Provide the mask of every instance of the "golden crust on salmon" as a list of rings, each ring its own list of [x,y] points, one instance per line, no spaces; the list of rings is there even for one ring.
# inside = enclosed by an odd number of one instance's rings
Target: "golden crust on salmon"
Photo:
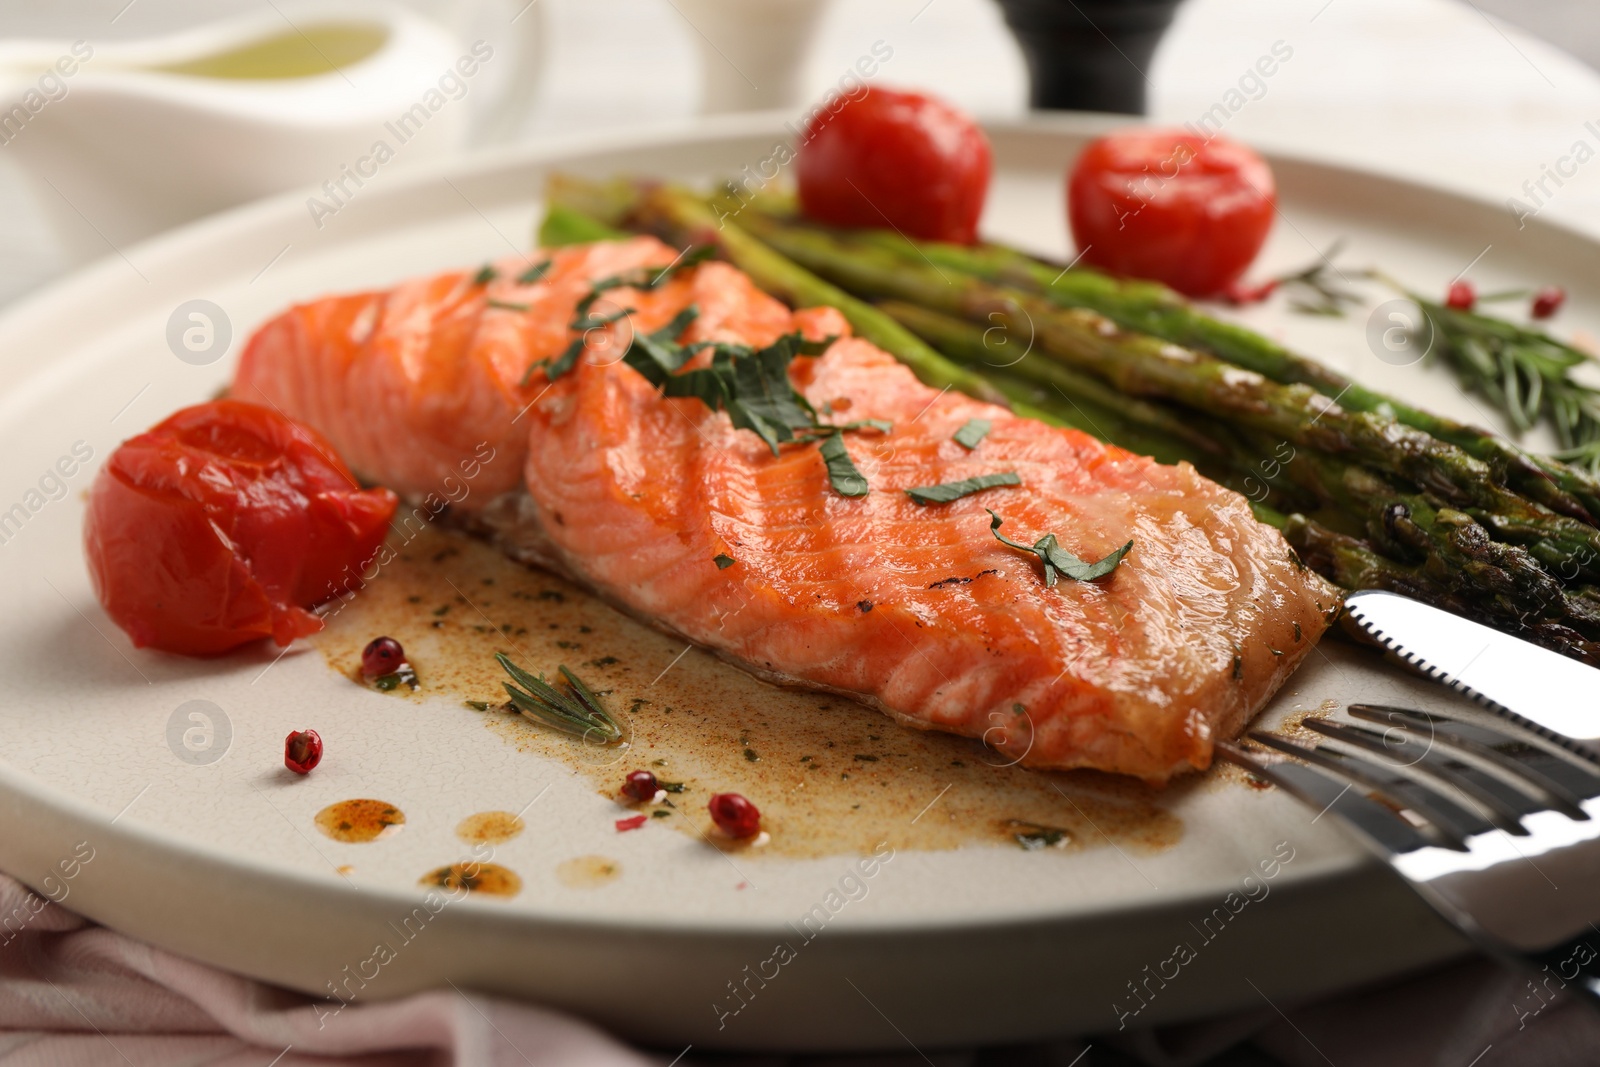
[[[725,264],[707,262],[650,291],[611,290],[607,299],[634,313],[591,339],[583,359],[552,382],[535,362],[554,358],[567,346],[566,324],[592,281],[640,263],[667,264],[675,253],[647,237],[556,253],[548,281],[503,295],[460,274],[402,287],[394,294],[341,298],[289,312],[293,328],[269,323],[250,344],[239,375],[240,396],[253,390],[328,435],[352,466],[390,487],[417,494],[472,445],[454,422],[473,410],[475,440],[490,436],[523,464],[520,480],[500,471],[468,511],[512,555],[557,568],[621,607],[775,681],[847,694],[909,725],[981,738],[1027,766],[1100,768],[1161,782],[1175,773],[1208,766],[1216,740],[1237,734],[1324,632],[1337,592],[1301,565],[1277,531],[1257,522],[1244,498],[1200,476],[921,382],[825,308],[791,312]],[[693,398],[667,399],[621,357],[630,330],[656,330],[691,303],[700,309],[684,340],[719,339],[759,347],[798,329],[809,338],[838,337],[821,356],[795,358],[791,383],[832,419],[886,419],[891,432],[849,432],[844,443],[871,491],[844,497],[814,445],[788,445],[776,456],[758,436]],[[1067,551],[1096,560],[1132,540],[1132,550],[1107,577],[1046,587],[1040,559],[997,540],[987,508],[1004,518],[1003,533],[1026,544],[1053,532]],[[1015,471],[1021,484],[988,489],[946,504],[918,505],[904,490]],[[380,302],[379,325],[358,339],[329,309],[341,299]],[[385,404],[353,403],[353,380],[385,381]],[[975,450],[952,439],[970,419],[992,425]],[[431,401],[437,381],[485,396]],[[488,301],[527,303],[498,325]]]

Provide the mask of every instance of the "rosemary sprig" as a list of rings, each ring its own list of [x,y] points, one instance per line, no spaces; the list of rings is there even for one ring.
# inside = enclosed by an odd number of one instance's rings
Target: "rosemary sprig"
[[[1333,260],[1343,251],[1344,241],[1341,237],[1332,244],[1305,268],[1278,276],[1275,280],[1278,286],[1290,294],[1289,308],[1299,313],[1329,317],[1343,317],[1347,308],[1360,306],[1366,300],[1362,294],[1340,283],[1347,277],[1333,265]],[[1363,279],[1369,276],[1363,270],[1356,275]]]
[[[1263,302],[1280,289],[1290,294],[1289,308],[1303,314],[1343,318],[1347,308],[1359,306],[1366,300],[1361,293],[1341,283],[1349,281],[1349,276],[1334,266],[1333,261],[1343,249],[1345,241],[1341,238],[1328,247],[1317,259],[1301,269],[1274,276],[1261,283],[1252,285],[1235,283],[1224,294],[1224,298],[1233,304],[1250,304]],[[1372,277],[1371,271],[1357,271],[1355,277],[1365,280]]]
[[[1488,399],[1511,423],[1519,434],[1545,421],[1554,431],[1561,449],[1555,457],[1600,472],[1600,390],[1578,381],[1571,372],[1590,361],[1590,355],[1537,329],[1476,312],[1454,309],[1408,292],[1407,296],[1419,305],[1433,333],[1432,348],[1467,389]]]
[[[536,676],[514,664],[505,654],[497,652],[495,658],[516,684],[503,683],[512,703],[521,714],[533,721],[587,739],[596,735],[606,744],[616,743],[624,737],[622,727],[606,710],[595,693],[563,665],[558,669],[569,691],[564,692],[553,687],[541,676]]]

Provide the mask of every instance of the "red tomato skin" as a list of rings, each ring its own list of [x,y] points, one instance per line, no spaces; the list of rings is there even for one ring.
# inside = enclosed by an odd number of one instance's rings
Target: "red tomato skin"
[[[922,94],[871,87],[856,97],[839,97],[837,111],[824,110],[808,125],[798,150],[797,174],[800,205],[805,216],[836,226],[894,228],[911,237],[965,244],[974,243],[992,170],[992,155],[987,136],[967,115],[936,99]]]
[[[120,446],[99,472],[91,488],[84,530],[85,552],[93,588],[105,611],[138,645],[191,656],[217,655],[266,636],[281,646],[321,628],[321,621],[307,609],[351,587],[379,549],[398,501],[388,490],[362,490],[322,437],[264,407],[224,399],[186,409]]]
[[[1074,164],[1068,183],[1068,211],[1072,232],[1085,263],[1119,275],[1160,281],[1185,294],[1195,297],[1217,295],[1242,276],[1259,252],[1271,228],[1276,208],[1275,180],[1267,163],[1250,148],[1219,136],[1207,139],[1182,130],[1136,130],[1110,134],[1091,143]]]

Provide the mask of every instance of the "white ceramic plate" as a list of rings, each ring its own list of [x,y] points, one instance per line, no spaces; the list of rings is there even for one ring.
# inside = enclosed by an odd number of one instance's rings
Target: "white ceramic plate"
[[[0,509],[40,504],[0,547],[7,610],[0,623],[2,868],[97,920],[177,952],[300,990],[376,999],[445,983],[521,995],[582,1013],[627,1036],[674,1046],[816,1049],[1006,1041],[1161,1022],[1260,1004],[1263,993],[1280,1004],[1446,958],[1462,944],[1331,825],[1284,796],[1218,780],[1176,791],[1169,805],[1185,829],[1176,846],[1151,852],[1109,847],[1028,852],[1006,843],[932,852],[899,851],[808,941],[795,926],[852,871],[856,857],[724,856],[692,837],[659,829],[617,834],[618,808],[566,765],[516,748],[451,696],[416,705],[355,688],[312,651],[189,661],[135,651],[95,605],[80,558],[81,491],[117,442],[224,384],[247,331],[288,303],[524,250],[547,169],[644,173],[700,180],[759,165],[782,135],[777,118],[745,117],[660,135],[476,158],[443,170],[379,173],[318,228],[300,195],[256,205],[111,256],[0,318],[0,355],[10,387],[0,405]],[[1376,176],[1276,158],[1283,208],[1263,268],[1299,265],[1338,236],[1350,239],[1345,262],[1374,263],[1433,292],[1471,263],[1484,286],[1560,280],[1572,292],[1571,327],[1600,307],[1592,243],[1538,221],[1519,231],[1504,210]],[[1064,165],[1105,119],[1061,118],[992,130],[998,169],[986,230],[1058,256],[1066,250],[1060,177]],[[422,899],[418,874],[469,854],[452,830],[471,811],[526,808],[529,830],[495,852],[526,884],[513,900],[468,898],[427,916],[420,936],[399,933]],[[1330,322],[1264,311],[1260,323],[1365,381],[1459,416],[1482,418],[1441,372],[1387,365],[1370,354],[1360,317]],[[1450,698],[1333,639],[1285,687],[1269,717],[1357,698],[1443,708]],[[336,844],[312,827],[321,806],[356,795],[393,800],[409,817],[404,832],[369,845]],[[166,343],[169,315],[193,298],[224,308],[234,337],[227,357],[205,366],[181,362]],[[228,721],[214,763],[185,763],[169,744],[169,721],[190,700],[212,701]],[[312,724],[330,741],[329,758],[310,779],[292,779],[278,766],[284,734]],[[624,874],[601,889],[570,888],[553,875],[559,861],[594,852],[618,859]],[[54,494],[27,495],[73,446],[94,452]],[[1294,852],[1259,899],[1237,905],[1250,877],[1283,846]],[[83,841],[94,859],[63,868]],[[1180,941],[1194,953],[1180,968],[1170,962]]]

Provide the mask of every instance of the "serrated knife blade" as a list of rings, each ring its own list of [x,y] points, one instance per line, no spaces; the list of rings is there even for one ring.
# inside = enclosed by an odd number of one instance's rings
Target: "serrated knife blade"
[[[1547,649],[1398,594],[1364,590],[1347,596],[1345,606],[1352,619],[1368,634],[1435,679],[1559,737],[1582,742],[1593,749],[1600,738],[1600,671]]]

